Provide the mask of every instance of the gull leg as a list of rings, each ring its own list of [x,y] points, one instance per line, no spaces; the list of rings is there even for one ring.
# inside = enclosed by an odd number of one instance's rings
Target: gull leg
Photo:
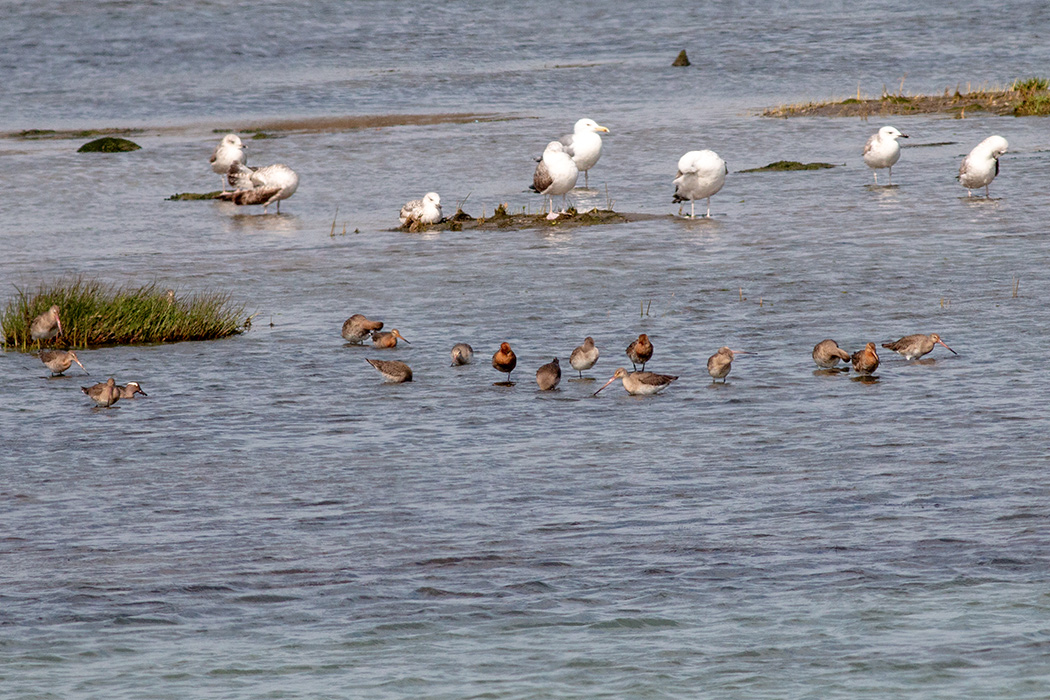
[[[710,219],[711,218],[710,207],[710,197],[708,197],[707,200],[707,209],[706,218]]]
[[[892,186],[892,167],[891,165],[888,169],[888,186]]]
[[[585,175],[585,188],[589,188],[589,171],[584,171]]]
[[[877,174],[877,170],[873,170],[875,185],[878,185]]]
[[[694,218],[695,220],[695,200],[690,200],[691,204],[691,211],[690,218]]]

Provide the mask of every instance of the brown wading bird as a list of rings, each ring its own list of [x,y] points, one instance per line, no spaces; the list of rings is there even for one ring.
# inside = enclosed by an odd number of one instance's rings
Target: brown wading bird
[[[579,378],[582,378],[582,371],[592,368],[596,363],[599,358],[599,350],[595,345],[592,337],[589,336],[585,338],[584,343],[573,350],[570,356],[570,363],[571,367],[579,372]]]
[[[853,369],[860,374],[865,375],[870,375],[875,372],[881,362],[877,353],[875,343],[869,341],[863,349],[853,354],[851,358]]]
[[[492,366],[499,371],[507,374],[507,380],[509,383],[511,373],[516,365],[516,357],[508,342],[502,342],[499,349],[493,356],[492,361]]]
[[[727,377],[731,370],[731,364],[736,354],[750,354],[744,351],[732,350],[730,348],[723,346],[714,354],[710,356],[707,362],[707,369],[714,382],[721,378],[724,384]]]
[[[412,344],[402,336],[397,329],[393,329],[389,332],[383,331],[372,332],[372,336],[373,347],[381,349],[387,349],[396,347],[398,339],[403,340],[405,343]]]
[[[373,331],[378,331],[382,329],[384,324],[380,321],[373,321],[361,314],[354,314],[344,322],[341,332],[342,337],[350,343],[360,344],[369,337]]]
[[[104,383],[99,383],[89,387],[82,387],[82,391],[97,404],[98,407],[109,407],[116,403],[121,397],[121,393],[115,384],[115,379],[111,377]]]
[[[929,335],[921,334],[908,335],[890,343],[883,343],[882,347],[889,349],[903,356],[909,360],[917,359],[931,352],[938,344],[944,347],[954,354],[958,354],[944,343],[938,334],[934,333]]]
[[[559,360],[555,357],[551,362],[541,366],[536,373],[536,380],[540,390],[547,391],[555,389],[561,381],[561,372]]]
[[[82,364],[81,364],[74,351],[52,350],[43,350],[40,354],[40,359],[51,371],[54,377],[63,374],[74,362],[82,368],[86,374],[90,374]]]
[[[653,354],[653,347],[646,334],[640,334],[638,338],[629,345],[626,349],[626,354],[631,361],[633,369],[637,369],[637,365],[641,363],[643,372],[645,365],[651,358]]]
[[[32,322],[30,328],[30,334],[32,339],[37,340],[46,340],[51,339],[58,335],[62,330],[59,314],[59,307],[53,304],[48,311],[36,317]]]
[[[851,360],[851,356],[849,353],[838,346],[837,342],[831,339],[825,339],[818,343],[814,348],[812,354],[813,359],[818,366],[825,369],[843,369],[836,366],[840,360],[848,364],[844,368],[848,371],[849,364]]]
[[[398,383],[411,382],[413,377],[411,368],[404,362],[367,359],[365,360],[383,375],[387,382]]]
[[[451,366],[465,365],[472,363],[474,351],[472,347],[466,343],[457,343],[452,349],[450,353],[452,364]]]
[[[136,394],[149,397],[147,393],[143,391],[139,383],[131,380],[127,385],[122,386],[118,385],[116,388],[120,391],[120,399],[134,399]]]
[[[595,396],[617,379],[621,379],[625,390],[632,395],[652,395],[660,392],[678,378],[678,376],[658,374],[644,371],[628,373],[624,367],[616,369],[613,377],[592,395]]]

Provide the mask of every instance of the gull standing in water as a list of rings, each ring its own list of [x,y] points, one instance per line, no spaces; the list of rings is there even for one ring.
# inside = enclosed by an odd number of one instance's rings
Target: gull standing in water
[[[211,169],[220,176],[222,183],[222,191],[227,192],[227,175],[233,163],[246,164],[245,147],[238,135],[231,133],[223,137],[210,158]]]
[[[892,350],[909,360],[917,359],[931,352],[938,344],[944,347],[954,354],[958,354],[944,343],[938,334],[934,333],[929,335],[921,334],[908,335],[890,343],[883,343],[882,347]]]
[[[221,193],[217,198],[239,205],[263,205],[265,215],[269,205],[276,203],[278,215],[280,212],[280,201],[289,198],[297,190],[299,178],[296,172],[284,164],[275,164],[259,168],[253,168],[234,161],[228,172],[228,178],[235,191]]]
[[[588,170],[596,164],[600,157],[603,143],[599,132],[609,133],[609,129],[596,123],[593,119],[583,118],[575,123],[573,133],[562,136],[559,141],[563,146],[565,151],[571,156],[579,171],[585,173],[585,188],[589,186]]]
[[[585,338],[584,343],[573,350],[570,356],[570,363],[571,367],[579,372],[579,378],[583,380],[582,371],[592,368],[596,363],[599,358],[599,350],[595,345],[592,337],[589,336]]]
[[[53,376],[62,375],[74,362],[82,368],[86,374],[90,374],[78,359],[74,351],[52,350],[48,349],[41,352],[39,356],[41,360],[51,371]]]
[[[965,158],[960,167],[958,178],[960,182],[968,191],[968,197],[972,196],[971,189],[986,188],[986,197],[990,197],[988,186],[999,173],[999,157],[1007,151],[1009,145],[1006,139],[996,134],[987,138],[975,147]]]
[[[558,217],[554,212],[553,197],[559,195],[563,197],[563,214],[568,207],[564,196],[575,187],[578,176],[578,169],[573,159],[565,150],[562,144],[557,141],[552,141],[547,146],[535,170],[531,189],[546,196],[550,201],[550,211],[547,218],[552,220]]]
[[[842,369],[837,366],[840,360],[847,363],[846,370],[848,370],[848,364],[851,360],[851,355],[840,347],[834,339],[825,339],[818,343],[814,348],[812,354],[813,359],[818,366],[824,369]]]
[[[425,224],[432,224],[439,223],[442,219],[442,212],[439,193],[429,191],[422,199],[409,201],[401,208],[399,218],[401,226],[410,226],[414,223]]]
[[[37,340],[48,340],[53,338],[62,332],[61,322],[59,316],[59,306],[53,305],[45,312],[36,317],[32,322],[30,326],[30,334],[32,339]]]
[[[671,375],[665,375],[642,371],[628,373],[624,367],[616,369],[613,377],[592,395],[595,396],[617,379],[621,379],[625,390],[632,395],[652,395],[658,393],[667,387],[679,377]]]
[[[888,168],[888,182],[892,186],[892,167],[899,159],[901,150],[897,138],[909,138],[893,126],[882,126],[878,132],[870,137],[866,143],[862,154],[865,164],[873,169],[876,186],[878,184],[877,169]]]
[[[678,171],[673,182],[676,187],[673,202],[678,203],[688,200],[691,204],[690,217],[695,219],[695,200],[707,198],[706,218],[710,218],[710,198],[722,189],[728,170],[725,162],[712,150],[688,151],[678,162]]]
[[[536,380],[540,390],[547,391],[555,389],[560,382],[561,378],[561,372],[559,360],[556,356],[550,363],[541,366],[536,373]]]
[[[342,327],[341,334],[344,339],[353,344],[361,344],[364,340],[369,338],[373,331],[378,331],[382,329],[384,324],[380,321],[373,321],[361,314],[354,314],[343,323]]]

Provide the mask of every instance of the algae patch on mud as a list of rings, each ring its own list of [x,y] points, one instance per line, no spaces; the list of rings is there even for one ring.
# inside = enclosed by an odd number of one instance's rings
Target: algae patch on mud
[[[573,207],[555,219],[547,219],[545,213],[534,214],[525,212],[509,213],[505,205],[499,205],[490,216],[473,217],[459,209],[454,215],[436,224],[425,225],[414,221],[411,225],[403,226],[398,229],[414,233],[446,231],[483,230],[519,230],[543,228],[564,230],[592,226],[671,218],[670,215],[633,214],[594,209],[578,213]]]
[[[212,191],[214,192],[202,193],[177,193],[165,199],[165,201],[193,201],[217,199],[221,193],[221,191]]]
[[[117,137],[106,136],[89,142],[83,145],[78,149],[77,153],[109,153],[128,152],[140,150],[141,146],[129,140]]]
[[[819,162],[803,163],[796,161],[792,161],[780,160],[761,167],[740,170],[739,173],[766,172],[808,171],[835,168],[834,164]]]

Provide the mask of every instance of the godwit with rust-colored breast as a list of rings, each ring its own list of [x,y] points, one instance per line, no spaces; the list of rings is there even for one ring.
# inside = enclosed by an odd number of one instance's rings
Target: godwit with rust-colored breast
[[[646,334],[640,334],[638,338],[627,347],[625,352],[632,363],[632,368],[637,370],[637,365],[641,363],[643,372],[645,365],[651,358],[653,354],[653,347]]]
[[[840,360],[848,364],[846,370],[851,359],[851,355],[840,347],[834,339],[825,339],[818,343],[814,348],[812,354],[813,359],[818,366],[825,369],[842,369],[837,367]]]
[[[547,391],[555,389],[561,381],[561,372],[559,360],[555,357],[551,362],[541,366],[536,373],[536,380],[540,390]]]
[[[74,351],[52,350],[48,349],[41,352],[39,356],[41,360],[51,371],[54,376],[63,374],[74,362],[82,368],[86,374],[90,374],[78,359]]]
[[[36,317],[32,322],[30,328],[30,334],[32,339],[37,340],[47,340],[53,338],[62,332],[61,322],[59,316],[59,306],[53,305],[45,312]]]
[[[115,383],[115,379],[111,377],[104,383],[99,383],[89,387],[82,387],[82,391],[100,407],[109,407],[117,402],[121,397],[121,393]]]
[[[517,359],[508,342],[502,342],[498,351],[492,356],[492,366],[499,371],[507,374],[507,380],[509,383],[511,373],[516,365]]]
[[[914,334],[903,337],[896,341],[882,344],[882,347],[889,349],[903,356],[909,360],[917,359],[931,352],[938,343],[954,354],[958,354],[944,343],[938,334]]]
[[[401,335],[397,329],[393,329],[390,331],[380,331],[372,333],[372,340],[374,348],[383,349],[387,349],[396,347],[398,339],[403,340],[405,343],[412,344]]]
[[[582,379],[582,371],[592,368],[599,358],[599,350],[595,345],[592,337],[589,336],[585,338],[584,343],[573,350],[570,356],[570,363],[571,367],[579,372],[579,378]]]
[[[367,359],[365,360],[383,375],[386,381],[393,383],[402,383],[412,381],[413,377],[411,368],[405,362]]]
[[[344,322],[341,333],[342,337],[350,343],[359,344],[368,339],[373,331],[378,331],[382,329],[384,324],[380,321],[373,321],[361,314],[354,314]]]
[[[851,356],[852,365],[854,370],[860,374],[865,375],[870,375],[875,372],[881,362],[877,353],[875,343],[869,341],[863,349],[858,351]]]
[[[452,347],[450,354],[452,362],[452,366],[464,365],[472,363],[474,352],[472,347],[466,343],[458,343]]]
[[[592,395],[595,396],[605,388],[618,379],[622,380],[625,390],[632,395],[652,395],[658,393],[677,380],[677,376],[660,374],[642,371],[628,373],[625,368],[621,367],[616,370],[612,378]]]

